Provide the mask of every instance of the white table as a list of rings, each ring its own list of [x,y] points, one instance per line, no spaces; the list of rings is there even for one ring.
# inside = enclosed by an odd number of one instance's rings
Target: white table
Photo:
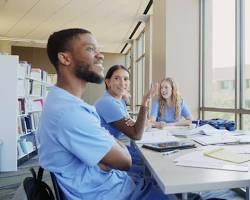
[[[175,157],[183,153],[194,150],[183,150],[175,154],[170,155],[166,156],[161,153],[139,147],[140,151],[142,155],[146,165],[150,172],[157,182],[159,186],[165,194],[185,193],[190,192],[194,192],[209,191],[219,189],[237,188],[246,187],[247,189],[247,195],[246,199],[250,200],[249,196],[250,176],[250,172],[244,172],[230,171],[210,169],[189,167],[176,166],[173,161]]]

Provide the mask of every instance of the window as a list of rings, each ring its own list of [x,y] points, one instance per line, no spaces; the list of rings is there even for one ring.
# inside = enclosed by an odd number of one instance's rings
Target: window
[[[205,16],[205,30],[206,32],[204,40],[205,40],[204,49],[205,54],[204,61],[204,72],[205,88],[207,88],[204,92],[205,97],[204,102],[206,107],[212,107],[233,108],[235,99],[234,98],[234,90],[232,90],[232,83],[235,79],[235,25],[234,21],[235,15],[235,4],[234,0],[205,0],[205,8],[204,12]],[[220,88],[215,87],[218,80],[220,83]],[[221,90],[227,90],[227,93],[221,93]],[[225,104],[225,102],[229,102],[229,100],[233,104]]]
[[[235,85],[235,84],[234,80],[226,80],[222,81],[219,81],[220,87],[219,89],[222,90],[229,90],[234,89]]]
[[[125,56],[125,65],[129,70],[132,66],[132,58],[131,49],[129,49]]]
[[[201,50],[200,54],[201,56],[201,78],[201,89],[200,102],[201,118],[205,119],[210,118],[223,118],[236,121],[238,129],[250,129],[249,125],[250,123],[250,83],[250,0],[244,0],[238,1],[236,0],[201,0]]]
[[[246,79],[246,83],[245,81],[246,85],[246,89],[249,88],[250,88],[250,79]]]
[[[139,107],[137,106],[141,105],[142,99],[144,92],[144,82],[145,72],[144,68],[145,58],[145,35],[143,31],[139,36],[136,41],[136,67],[135,72],[136,82],[135,80],[136,88],[136,96],[135,101],[136,99],[137,111]]]
[[[249,91],[250,85],[250,2],[249,0],[245,0],[245,4],[244,13],[245,13],[244,18],[245,24],[244,28],[244,32],[243,37],[245,37],[245,42],[243,42],[243,46],[245,54],[242,57],[244,65],[243,66],[243,77],[242,77],[246,84],[243,87],[243,99],[250,99],[250,89]],[[250,105],[248,104],[243,104],[243,108],[248,109],[250,109]],[[249,122],[250,124],[250,121]]]

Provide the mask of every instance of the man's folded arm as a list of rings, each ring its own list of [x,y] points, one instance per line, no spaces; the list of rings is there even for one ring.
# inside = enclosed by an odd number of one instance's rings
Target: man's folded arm
[[[132,160],[130,155],[127,149],[127,147],[120,142],[119,141],[115,141],[117,142],[114,142],[112,147],[108,153],[104,156],[100,162],[101,165],[103,165],[113,168],[125,171],[129,170],[132,164]]]

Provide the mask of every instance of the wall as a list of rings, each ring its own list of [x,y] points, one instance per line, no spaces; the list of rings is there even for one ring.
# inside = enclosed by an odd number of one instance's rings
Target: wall
[[[46,48],[31,47],[13,46],[11,48],[11,54],[14,55],[19,55],[20,60],[27,61],[31,63],[33,68],[40,68],[52,74],[56,73],[54,68],[50,62],[47,56]]]
[[[0,53],[6,53],[11,54],[11,42],[6,40],[0,40]]]
[[[167,46],[166,53],[166,71],[168,76],[174,77],[178,84],[181,93],[185,100],[188,104],[195,118],[198,116],[198,111],[199,87],[199,0],[168,0],[166,5],[167,33],[166,42]]]
[[[153,29],[153,46],[152,53],[153,51],[152,70],[153,74],[152,78],[154,82],[166,76],[173,77],[177,82],[181,94],[189,106],[194,118],[198,117],[199,84],[199,0],[154,0]],[[165,50],[162,46],[165,46]],[[158,13],[163,12],[165,13]]]

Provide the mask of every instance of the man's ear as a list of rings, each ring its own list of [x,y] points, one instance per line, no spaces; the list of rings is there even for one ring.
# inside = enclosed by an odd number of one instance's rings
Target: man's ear
[[[70,65],[71,61],[70,55],[68,53],[64,52],[59,52],[58,55],[58,59],[60,63],[66,66]]]

